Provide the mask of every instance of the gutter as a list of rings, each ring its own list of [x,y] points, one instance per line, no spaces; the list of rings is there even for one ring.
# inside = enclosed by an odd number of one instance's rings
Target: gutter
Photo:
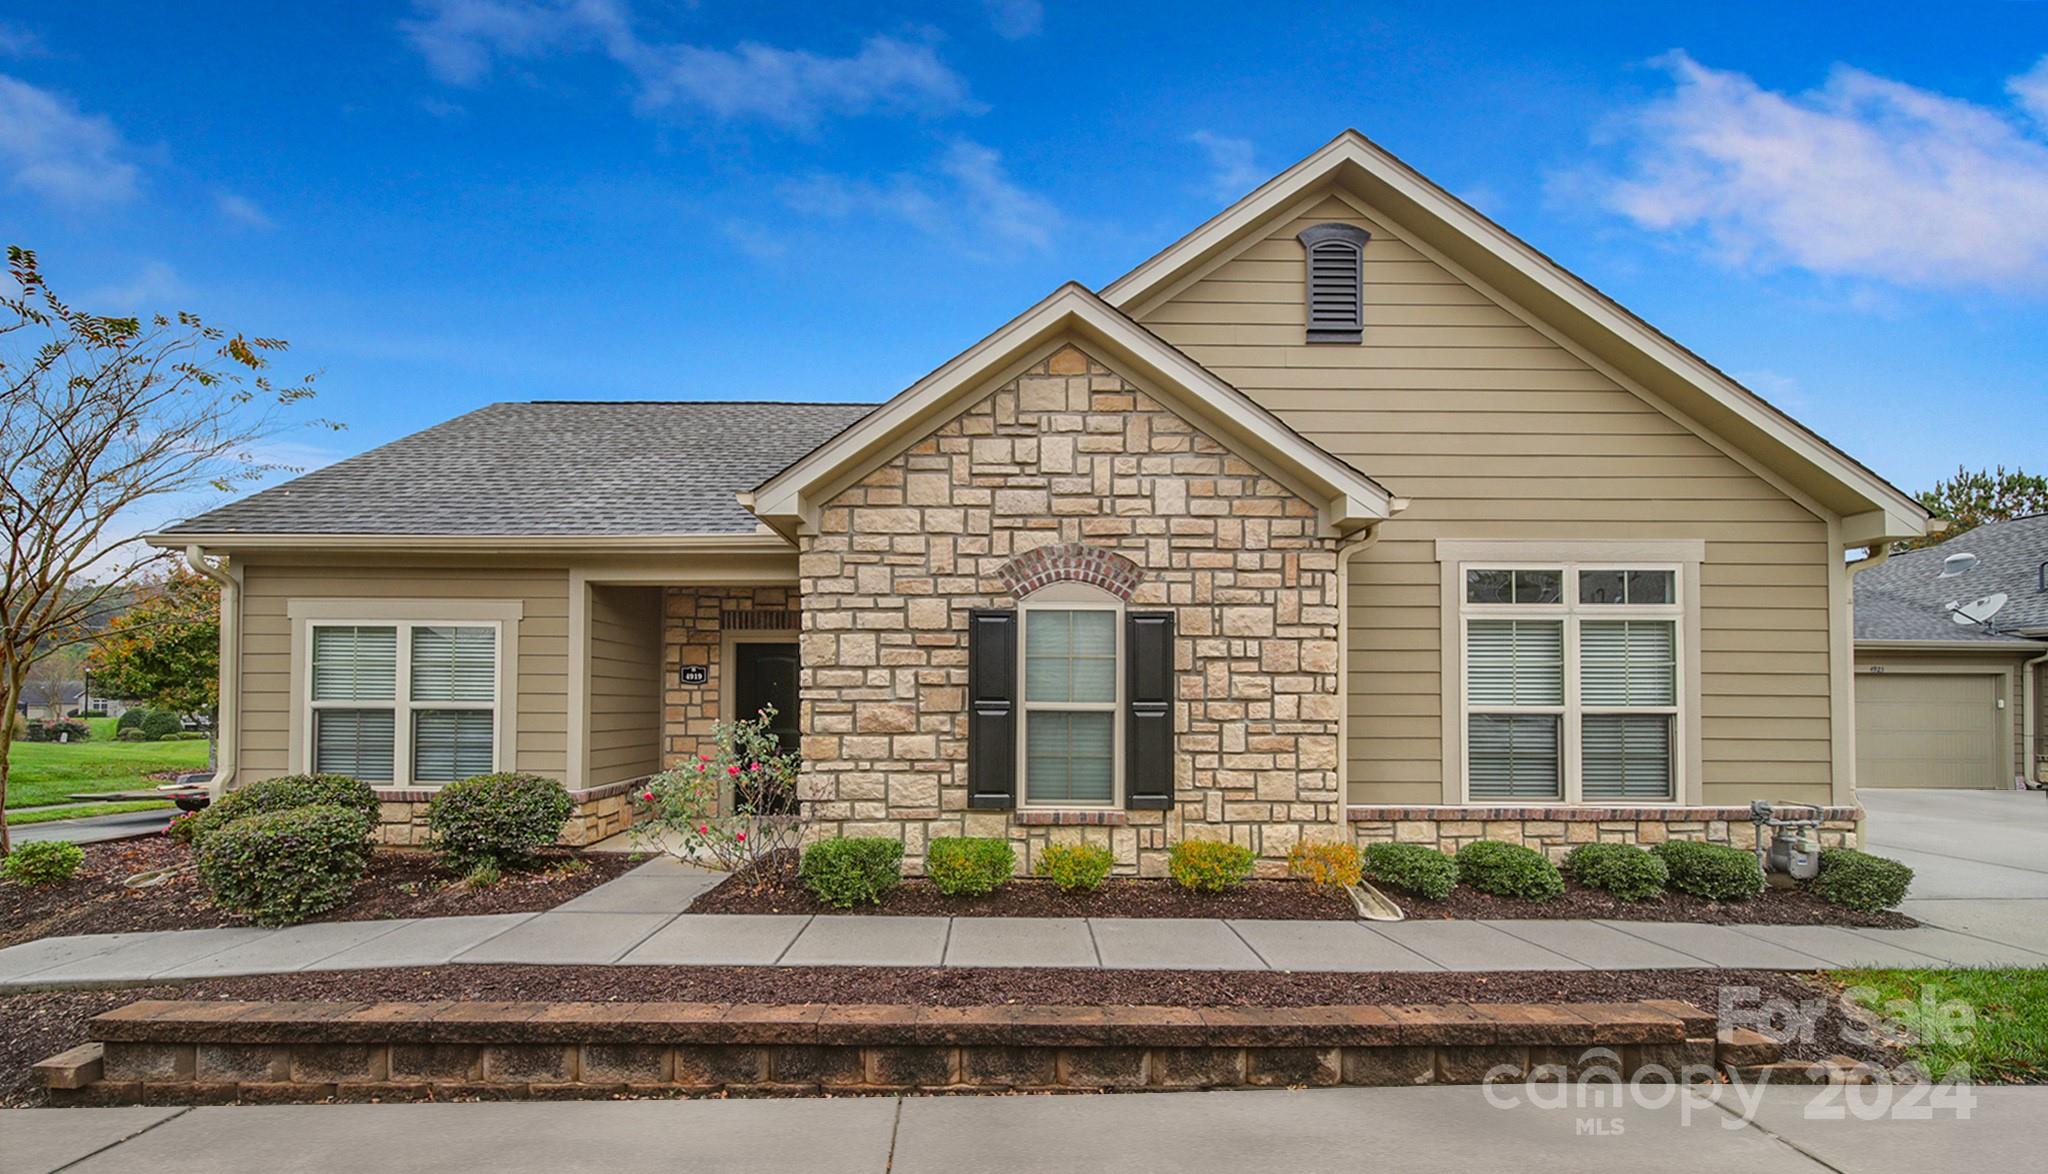
[[[2039,740],[2039,727],[2042,708],[2038,687],[2040,683],[2042,666],[2048,663],[2048,651],[2021,664],[2022,701],[2025,707],[2023,717],[2022,770],[2028,773],[2022,776],[2023,783],[2030,785],[2036,781],[2048,783],[2048,779],[2036,779],[2032,776],[2039,773],[2037,761],[2048,760],[2048,755],[2044,755]]]
[[[1385,522],[1380,522],[1362,533],[1345,541],[1339,548],[1336,566],[1338,623],[1337,695],[1340,702],[1336,767],[1338,799],[1336,805],[1336,820],[1343,842],[1352,841],[1347,819],[1349,803],[1349,671],[1350,667],[1349,634],[1351,626],[1349,614],[1349,564],[1353,557],[1377,544],[1382,535]]]
[[[232,785],[238,766],[239,731],[240,621],[241,600],[238,579],[226,567],[226,559],[210,563],[204,547],[194,544],[186,547],[183,553],[184,560],[193,570],[218,584],[221,591],[218,706],[214,718],[218,751],[215,772],[208,785],[210,799],[217,799]]]

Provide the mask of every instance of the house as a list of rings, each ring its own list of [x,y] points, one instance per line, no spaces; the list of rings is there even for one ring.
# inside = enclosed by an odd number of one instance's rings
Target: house
[[[23,684],[17,707],[22,717],[31,720],[55,720],[67,717],[79,709],[84,698],[84,687],[76,682],[57,684],[31,680]]]
[[[578,796],[577,841],[621,826],[632,781],[698,752],[716,719],[773,705],[806,756],[802,788],[823,833],[900,835],[913,870],[935,834],[1007,835],[1025,849],[1082,838],[1112,845],[1120,871],[1159,874],[1172,841],[1225,836],[1254,848],[1268,871],[1302,838],[1398,839],[1452,846],[1488,834],[1560,850],[1577,840],[1706,837],[1747,842],[1746,804],[1759,797],[1825,805],[1831,843],[1856,834],[1848,551],[1926,532],[1921,505],[1357,133],[1346,132],[1101,290],[1066,284],[883,404],[498,403],[175,526],[152,538],[225,580],[223,708],[227,781],[312,769],[349,772],[388,787],[386,839],[408,841],[434,784],[496,767],[554,774]]]
[[[1981,525],[1939,545],[1895,555],[1857,577],[1854,594],[1858,777],[1859,786],[2005,788],[2022,781],[2048,785],[2048,708],[2043,704],[2044,665],[2048,665],[2048,514]],[[1994,609],[1978,601],[2004,599]],[[1964,604],[1961,618],[1950,609]]]

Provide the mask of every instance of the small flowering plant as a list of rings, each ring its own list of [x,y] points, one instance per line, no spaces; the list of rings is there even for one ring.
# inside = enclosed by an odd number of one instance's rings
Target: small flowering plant
[[[795,750],[783,750],[770,727],[776,709],[766,706],[751,720],[717,723],[713,729],[714,749],[650,778],[633,797],[639,812],[633,832],[639,843],[656,845],[683,859],[758,879],[758,864],[777,851],[799,847],[807,821],[796,790],[802,758]]]

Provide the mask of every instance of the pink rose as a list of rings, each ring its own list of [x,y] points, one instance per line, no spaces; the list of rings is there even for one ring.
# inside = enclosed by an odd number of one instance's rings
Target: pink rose
[[[735,764],[728,767],[728,772],[729,776],[738,776],[741,772],[739,766]]]
[[[697,830],[698,830],[699,834],[704,834],[708,833],[708,825],[700,824]]]
[[[746,834],[744,832],[736,833],[736,841],[744,842],[746,838]]]
[[[702,773],[705,769],[704,763],[700,763],[696,764],[695,769],[698,773]]]
[[[711,761],[710,756],[701,753],[698,757],[700,763],[708,763]]]
[[[655,795],[652,791],[648,791],[643,794],[643,801],[652,802],[655,800]]]

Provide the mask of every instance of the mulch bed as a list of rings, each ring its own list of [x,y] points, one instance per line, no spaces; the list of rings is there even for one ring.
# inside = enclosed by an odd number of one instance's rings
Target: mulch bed
[[[883,897],[881,904],[839,909],[817,901],[797,877],[794,853],[764,863],[759,881],[733,876],[696,899],[688,913],[781,913],[910,916],[1208,918],[1251,918],[1285,920],[1351,919],[1357,916],[1347,895],[1319,891],[1304,882],[1289,880],[1254,880],[1222,894],[1193,893],[1166,879],[1109,879],[1094,893],[1068,893],[1045,880],[1017,879],[983,897],[948,897],[925,879],[909,878]]]
[[[32,887],[0,882],[0,948],[39,938],[78,934],[203,928],[249,924],[246,918],[213,908],[196,875],[188,870],[149,888],[129,889],[121,882],[138,872],[190,862],[191,851],[163,836],[85,845],[86,861],[72,882]],[[637,857],[621,854],[581,854],[566,850],[551,850],[542,869],[507,874],[497,885],[475,890],[439,868],[433,856],[423,851],[379,848],[350,901],[315,920],[352,921],[408,917],[545,911],[620,875],[637,863]]]
[[[1385,890],[1411,919],[1594,919],[1687,922],[1729,925],[1825,925],[1893,929],[1913,928],[1921,923],[1895,910],[1867,914],[1834,906],[1806,890],[1769,888],[1751,901],[1717,902],[1670,891],[1658,897],[1638,902],[1622,901],[1601,890],[1586,888],[1567,881],[1565,895],[1549,901],[1537,902],[1485,894],[1461,885],[1442,901],[1432,901],[1390,889]]]

